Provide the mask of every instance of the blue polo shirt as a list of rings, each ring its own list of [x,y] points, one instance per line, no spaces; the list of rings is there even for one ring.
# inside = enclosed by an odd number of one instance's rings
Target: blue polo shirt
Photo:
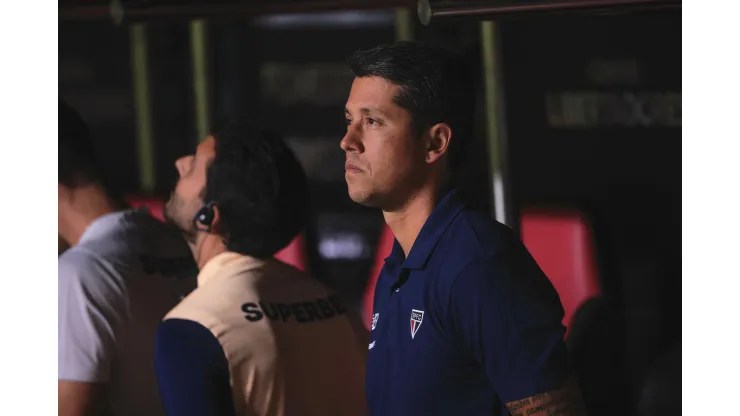
[[[451,190],[440,202],[425,223],[406,259],[397,240],[380,274],[375,290],[366,378],[366,398],[372,415],[467,415],[491,415],[505,403],[529,397],[559,387],[568,374],[566,349],[564,343],[563,311],[557,292],[518,238],[509,228],[467,207],[456,190]]]

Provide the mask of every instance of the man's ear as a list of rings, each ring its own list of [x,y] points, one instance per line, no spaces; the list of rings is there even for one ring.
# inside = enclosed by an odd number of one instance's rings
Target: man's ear
[[[437,123],[428,130],[426,138],[427,145],[426,154],[426,162],[430,164],[434,163],[442,157],[447,152],[450,142],[452,134],[450,126],[446,123]]]

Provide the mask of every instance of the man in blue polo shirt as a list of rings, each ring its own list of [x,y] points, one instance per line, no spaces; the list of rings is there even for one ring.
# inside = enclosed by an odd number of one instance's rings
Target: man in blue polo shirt
[[[350,64],[355,77],[346,106],[347,131],[340,145],[346,153],[345,175],[351,199],[361,204],[380,208],[395,237],[394,247],[383,268],[375,290],[366,382],[366,397],[372,415],[492,415],[499,411],[516,415],[581,415],[583,411],[577,387],[569,375],[562,322],[563,312],[557,293],[513,231],[468,207],[451,184],[462,153],[471,134],[475,98],[470,78],[456,55],[437,47],[411,42],[402,42],[355,53]]]

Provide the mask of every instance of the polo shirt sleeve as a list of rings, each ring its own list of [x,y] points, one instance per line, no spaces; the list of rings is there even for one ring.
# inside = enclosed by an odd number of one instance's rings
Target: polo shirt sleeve
[[[78,382],[101,383],[109,381],[111,368],[115,353],[116,339],[125,318],[125,289],[108,270],[105,264],[90,253],[73,249],[60,256],[58,263],[58,379]]]
[[[228,363],[220,343],[210,331],[197,322],[181,319],[169,319],[161,322],[157,330],[155,350],[155,366],[160,394],[164,406],[168,415],[235,415],[230,383],[230,375]]]
[[[451,291],[450,307],[448,311],[449,324],[455,337],[472,358],[483,367],[494,390],[501,400],[508,402],[525,398],[557,388],[564,382],[567,375],[567,353],[564,341],[563,311],[557,291],[523,247],[519,250],[502,252],[489,257],[476,259],[466,266],[454,281]]]

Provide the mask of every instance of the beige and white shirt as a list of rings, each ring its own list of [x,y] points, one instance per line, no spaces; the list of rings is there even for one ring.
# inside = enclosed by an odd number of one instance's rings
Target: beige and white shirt
[[[222,412],[240,415],[364,415],[366,411],[364,392],[365,363],[368,337],[364,326],[325,285],[293,267],[273,259],[262,261],[230,252],[213,257],[203,268],[198,277],[198,287],[166,316],[158,331],[156,367],[163,401],[169,414],[204,414]],[[229,407],[223,402],[230,398]]]

